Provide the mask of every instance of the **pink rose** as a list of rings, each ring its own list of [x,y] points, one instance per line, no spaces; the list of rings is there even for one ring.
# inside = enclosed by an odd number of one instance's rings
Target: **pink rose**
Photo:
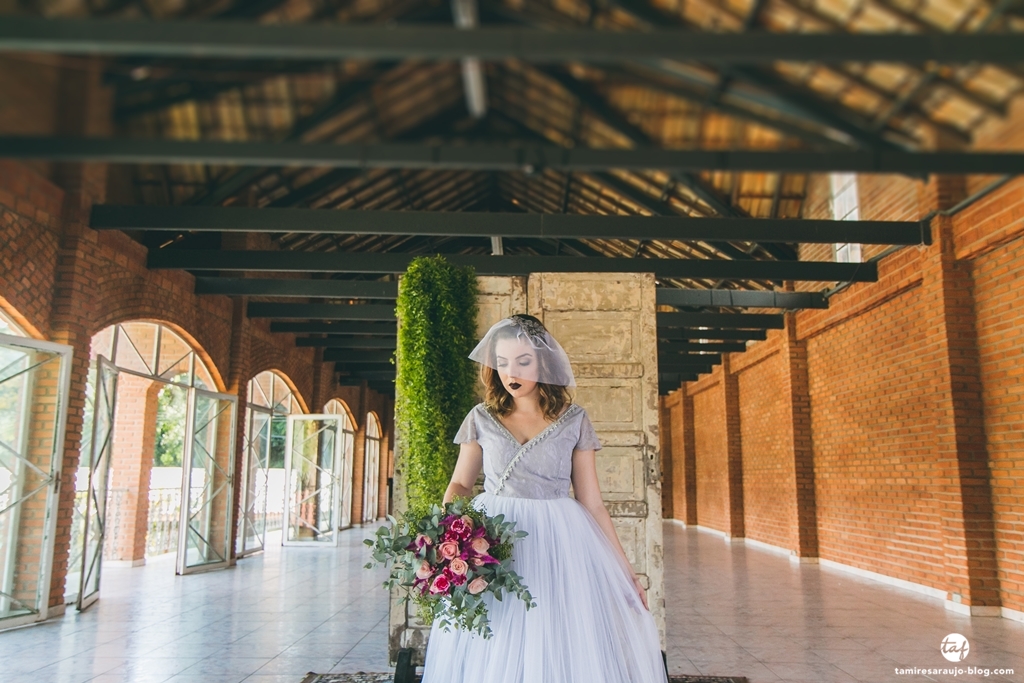
[[[438,553],[446,560],[450,560],[459,555],[459,544],[455,541],[445,541],[438,546]]]
[[[467,562],[459,558],[455,558],[450,561],[449,567],[454,574],[459,575],[465,575],[469,568]]]
[[[447,594],[452,584],[446,575],[442,574],[436,577],[431,584],[429,590],[431,594]]]
[[[468,584],[467,589],[470,593],[475,595],[481,593],[489,583],[482,577],[477,577]]]
[[[420,533],[415,538],[414,542],[417,547],[421,547],[424,545],[432,545],[433,541],[426,534]]]
[[[430,577],[433,572],[433,568],[431,566],[427,561],[423,561],[420,566],[416,571],[416,577],[420,579],[426,579]]]
[[[481,554],[485,554],[489,550],[490,546],[489,542],[485,538],[481,537],[477,537],[472,540],[470,545],[474,552]]]
[[[469,562],[472,566],[476,567],[480,566],[484,564],[484,560],[480,557],[474,557],[470,558]]]

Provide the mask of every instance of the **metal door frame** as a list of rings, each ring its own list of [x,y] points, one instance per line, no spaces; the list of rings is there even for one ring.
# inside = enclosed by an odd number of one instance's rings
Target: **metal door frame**
[[[49,594],[52,575],[59,501],[59,490],[65,445],[73,350],[72,346],[26,337],[0,334],[0,344],[24,347],[59,354],[61,366],[58,377],[58,390],[60,394],[60,402],[54,430],[54,451],[50,468],[50,477],[47,483],[46,519],[43,526],[44,532],[41,549],[43,555],[41,559],[39,596],[37,612],[10,618],[0,619],[0,630],[47,619],[49,614]]]
[[[185,575],[226,568],[233,562],[230,534],[233,530],[234,520],[234,497],[235,441],[237,422],[237,396],[200,389],[193,386],[187,388],[187,402],[184,452],[182,458],[182,493],[179,522],[179,535],[176,562],[176,574]],[[193,444],[195,436],[195,426],[196,398],[200,395],[214,399],[228,401],[231,405],[229,437],[228,449],[230,454],[227,473],[228,505],[226,523],[229,535],[223,560],[192,567],[187,566],[188,539],[189,523],[191,515],[191,483]]]
[[[93,416],[89,477],[87,489],[87,501],[84,520],[82,565],[76,604],[76,609],[82,612],[98,600],[101,574],[103,547],[106,538],[107,502],[106,498],[109,493],[109,472],[111,461],[117,401],[117,388],[120,371],[114,363],[100,354],[97,358],[96,377],[96,394],[93,405],[94,417]],[[99,551],[95,558],[96,590],[88,596],[84,595],[87,573],[88,556],[86,550],[88,546],[92,505],[90,500],[94,493],[93,483],[96,470],[94,466],[97,447],[97,420],[95,416],[98,409],[98,402],[103,385],[104,368],[113,372],[112,408],[110,412],[110,422],[106,441],[100,449],[101,454],[106,446],[110,446],[103,467],[105,468],[106,488],[103,493],[103,519],[100,526]]]
[[[267,436],[265,448],[268,467],[262,468],[269,473],[269,461],[272,444],[272,424],[275,414],[272,409],[259,406],[247,406],[246,411],[248,415],[244,429],[243,465],[241,475],[238,537],[241,542],[241,549],[236,548],[236,558],[240,559],[265,550],[266,544],[266,506],[269,493],[269,482],[264,496],[263,519],[263,535],[259,547],[248,548],[245,543],[246,534],[245,532],[250,504],[249,498],[250,444],[252,440],[251,428],[257,413],[267,416]]]
[[[296,414],[287,416],[285,464],[285,489],[284,493],[285,509],[282,532],[282,546],[297,547],[338,547],[340,538],[339,529],[340,513],[341,478],[338,471],[342,458],[340,452],[344,424],[342,415],[320,413],[318,414]],[[332,490],[332,512],[330,524],[332,540],[328,542],[312,541],[288,541],[288,535],[291,524],[292,510],[290,495],[294,428],[293,424],[298,421],[336,421],[337,427],[334,443],[333,465],[331,474],[334,479]]]

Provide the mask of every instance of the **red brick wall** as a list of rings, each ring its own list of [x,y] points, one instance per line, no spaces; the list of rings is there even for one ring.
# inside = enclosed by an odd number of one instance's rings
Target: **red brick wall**
[[[244,315],[244,302],[220,296],[195,296],[193,276],[181,271],[151,271],[146,268],[146,248],[120,232],[94,232],[81,224],[84,185],[68,194],[28,165],[0,160],[0,286],[0,305],[35,336],[71,345],[74,350],[71,391],[50,601],[53,607],[62,602],[84,400],[90,340],[97,333],[114,323],[141,319],[167,322],[191,343],[215,377],[217,389],[239,395],[239,416],[243,415],[247,381],[264,369],[274,369],[288,376],[306,406],[319,410],[332,396],[343,396],[362,409],[354,412],[360,428],[365,424],[365,412],[374,409],[383,419],[390,420],[390,399],[366,388],[355,404],[350,399],[360,396],[359,389],[337,387],[332,365],[319,362],[315,349],[295,347],[293,335],[271,334],[266,320],[249,321]],[[240,430],[236,442],[236,473],[241,465],[242,443]],[[361,469],[352,485],[361,503]],[[355,461],[361,465],[362,451],[357,449]],[[314,384],[321,402],[314,404]],[[392,428],[388,421],[383,426],[386,435]],[[382,448],[382,466],[388,453]],[[74,182],[88,180],[85,174]]]
[[[697,523],[724,532],[729,528],[728,448],[726,433],[725,400],[720,367],[708,378],[697,382],[692,393],[694,412],[694,440],[696,464],[696,479]]]
[[[795,501],[791,498],[795,483],[795,472],[786,461],[792,450],[791,430],[778,428],[789,420],[790,403],[781,391],[764,391],[763,387],[785,387],[787,369],[776,339],[779,335],[773,333],[772,337],[745,354],[735,356],[735,364],[743,363],[743,368],[733,367],[739,386],[739,418],[742,455],[742,481],[746,536],[784,547],[795,545],[790,522]]]
[[[787,329],[770,334],[699,381],[685,384],[666,413],[674,458],[692,438],[697,476],[695,485],[673,468],[673,509],[677,519],[686,514],[683,502],[696,493],[698,524],[725,531],[729,504],[736,505],[725,480],[729,419],[738,420],[742,458],[742,514],[746,535],[809,556],[817,556],[946,591],[948,599],[990,614],[1001,607],[1024,612],[1024,478],[1018,465],[1024,441],[1024,327],[1024,180],[1014,179],[950,218],[932,219],[933,244],[904,248],[880,260],[878,282],[853,284],[831,297],[828,310],[804,310],[787,317]],[[929,183],[892,176],[859,176],[862,219],[916,220],[932,211],[947,209],[994,178],[943,178]],[[984,132],[978,146],[1000,149],[1024,149],[1024,99],[1014,104],[1008,123]],[[809,179],[805,217],[831,217],[827,176]],[[730,371],[737,378],[738,404],[732,417],[721,389]],[[804,260],[831,260],[831,245],[805,245],[800,252]],[[794,283],[794,289],[821,291],[837,283]],[[864,245],[865,259],[887,247]],[[683,408],[692,399],[692,418]]]

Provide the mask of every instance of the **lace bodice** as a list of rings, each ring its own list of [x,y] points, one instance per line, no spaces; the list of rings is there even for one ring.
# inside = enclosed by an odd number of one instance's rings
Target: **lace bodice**
[[[487,410],[484,403],[478,403],[466,416],[453,441],[458,444],[475,440],[480,444],[483,454],[484,490],[495,495],[543,499],[567,497],[569,492],[573,450],[600,449],[602,446],[584,408],[572,402],[562,415],[535,437],[524,444],[520,444],[501,422]]]

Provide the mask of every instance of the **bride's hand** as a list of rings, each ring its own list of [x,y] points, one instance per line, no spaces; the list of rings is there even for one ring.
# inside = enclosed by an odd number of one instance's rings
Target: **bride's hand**
[[[642,585],[638,576],[634,574],[632,578],[635,587],[640,597],[645,608],[649,610],[645,589]]]

